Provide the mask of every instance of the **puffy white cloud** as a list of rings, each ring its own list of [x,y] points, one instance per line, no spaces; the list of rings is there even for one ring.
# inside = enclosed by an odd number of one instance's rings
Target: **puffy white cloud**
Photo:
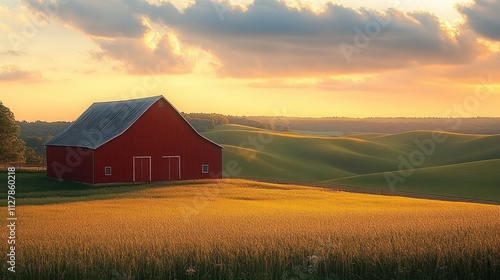
[[[175,51],[175,43],[170,36],[165,35],[159,40],[154,48],[149,48],[147,44],[143,40],[139,40],[134,38],[120,38],[95,41],[99,44],[101,51],[94,53],[94,57],[99,60],[110,58],[122,62],[123,70],[130,73],[137,74],[156,74],[169,73],[180,74],[189,72],[193,67],[186,58],[182,54]]]

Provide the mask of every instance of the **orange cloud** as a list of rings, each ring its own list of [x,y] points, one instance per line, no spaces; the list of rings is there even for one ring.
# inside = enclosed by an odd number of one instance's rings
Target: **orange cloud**
[[[0,82],[4,81],[5,82],[14,82],[18,81],[27,82],[38,82],[42,81],[41,71],[29,71],[23,70],[19,67],[15,65],[9,64],[7,65],[3,65],[0,69]]]
[[[404,13],[393,8],[384,12],[365,9],[355,9],[328,3],[322,11],[294,8],[276,0],[263,0],[255,1],[244,9],[238,6],[204,0],[198,1],[181,11],[169,2],[154,4],[130,0],[126,5],[119,1],[108,1],[104,4],[100,1],[74,0],[60,8],[60,12],[55,15],[59,20],[92,36],[101,49],[98,55],[121,61],[130,73],[145,73],[144,66],[155,67],[161,60],[164,73],[181,74],[194,71],[194,62],[185,53],[196,49],[212,57],[219,64],[218,74],[227,77],[247,78],[266,77],[294,77],[328,75],[347,73],[366,73],[424,65],[443,64],[447,65],[464,64],[474,60],[484,48],[478,41],[474,33],[465,29],[452,32],[434,15],[426,12]],[[151,48],[151,43],[144,39],[150,38],[151,27],[144,22],[152,22],[169,30],[156,38],[155,47]],[[37,10],[38,1],[31,0],[31,8]],[[175,34],[175,43],[170,39]]]

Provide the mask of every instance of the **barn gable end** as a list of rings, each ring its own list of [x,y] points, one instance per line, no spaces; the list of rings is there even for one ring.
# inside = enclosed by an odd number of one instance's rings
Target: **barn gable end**
[[[211,178],[221,178],[222,164],[222,147],[199,134],[163,95],[133,100],[114,102],[95,103],[88,109],[67,129],[46,143],[47,151],[47,176],[65,180],[79,181],[93,184],[139,182]]]

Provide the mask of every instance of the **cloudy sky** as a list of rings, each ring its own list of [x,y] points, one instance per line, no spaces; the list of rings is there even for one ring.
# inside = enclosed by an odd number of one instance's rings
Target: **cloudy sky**
[[[108,0],[1,0],[0,5],[0,100],[12,110],[20,120],[73,120],[94,101],[122,100],[162,94],[183,112],[213,112],[237,115],[337,116],[356,117],[409,116],[455,117],[478,116],[500,116],[500,0],[444,1],[378,0],[368,1],[286,0]]]

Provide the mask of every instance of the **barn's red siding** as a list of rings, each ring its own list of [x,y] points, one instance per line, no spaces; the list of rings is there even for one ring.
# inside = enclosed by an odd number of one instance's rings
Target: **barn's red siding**
[[[65,180],[89,183],[93,183],[93,150],[82,148],[69,147],[51,146],[46,146],[47,166],[47,175],[50,177]]]
[[[153,105],[124,133],[94,150],[86,157],[82,165],[74,168],[74,171],[61,179],[86,182],[97,184],[148,181],[155,181],[215,178],[222,178],[222,148],[200,136],[166,100],[161,99]],[[64,160],[67,154],[66,147],[47,147],[47,161],[50,166],[51,162]],[[202,173],[203,164],[209,164],[209,174]],[[111,167],[111,175],[105,175],[105,167]],[[54,172],[48,168],[48,176],[56,177]],[[134,173],[134,157],[144,158],[135,160],[136,169]],[[180,156],[180,179],[178,175],[179,170],[178,165]],[[160,102],[164,103],[162,107],[158,106]],[[142,174],[139,166],[143,167]],[[150,178],[148,173],[150,164]]]
[[[222,152],[220,147],[199,136],[171,106],[163,101],[163,107],[158,106],[158,102],[147,111],[122,135],[98,148],[95,153],[96,162],[95,167],[95,179],[96,183],[130,182],[134,181],[134,157],[150,157],[151,167],[151,181],[158,181],[169,180],[166,169],[168,159],[162,157],[169,157],[180,156],[181,174],[181,179],[221,178],[220,173],[222,169]],[[203,164],[208,164],[212,173],[204,174],[201,169]],[[105,166],[112,166],[112,175],[105,175]],[[177,158],[170,163],[177,164]],[[138,177],[135,181],[141,181]],[[144,180],[149,181],[146,177]]]

